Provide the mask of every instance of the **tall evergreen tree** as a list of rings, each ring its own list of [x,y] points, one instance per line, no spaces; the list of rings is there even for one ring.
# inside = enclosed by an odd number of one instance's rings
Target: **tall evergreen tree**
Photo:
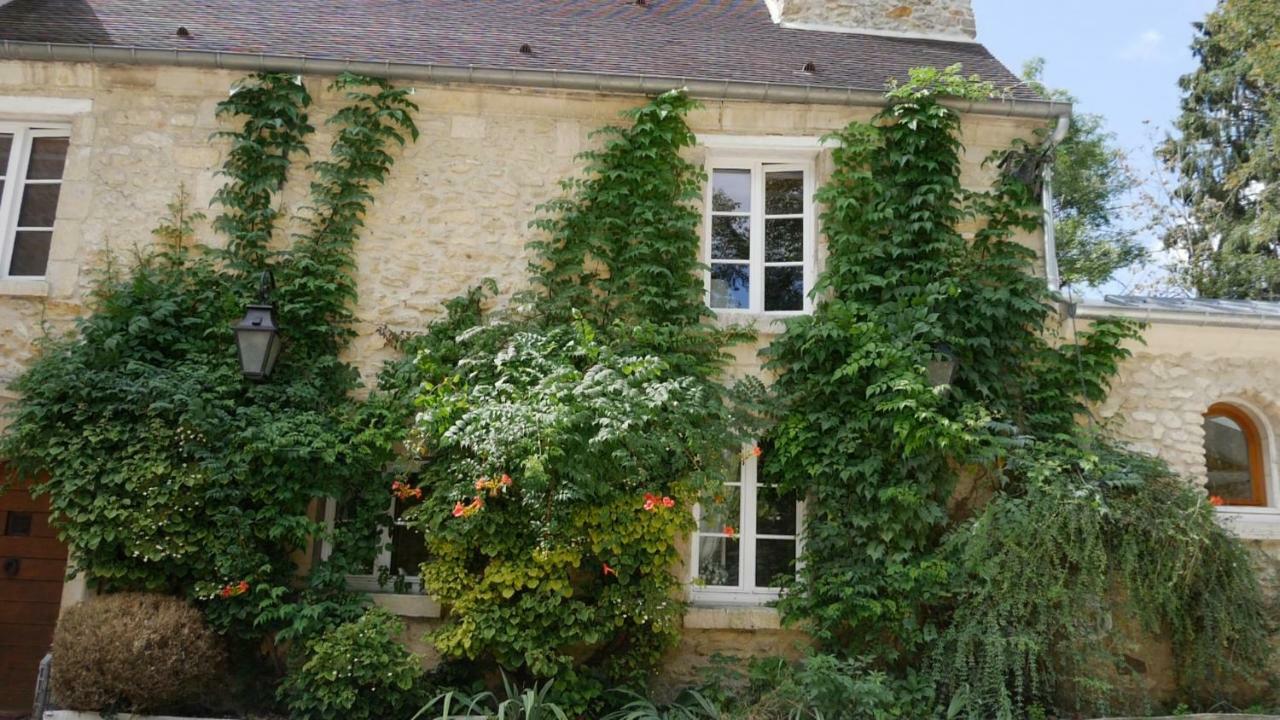
[[[1280,45],[1274,41],[1280,31],[1280,5],[1273,0],[1221,0],[1198,29],[1191,48],[1201,65],[1179,81],[1183,91],[1182,112],[1176,124],[1179,136],[1169,138],[1159,150],[1164,162],[1180,176],[1175,199],[1187,205],[1189,221],[1171,224],[1164,237],[1165,244],[1181,256],[1176,272],[1183,284],[1201,296],[1239,298],[1280,298]]]

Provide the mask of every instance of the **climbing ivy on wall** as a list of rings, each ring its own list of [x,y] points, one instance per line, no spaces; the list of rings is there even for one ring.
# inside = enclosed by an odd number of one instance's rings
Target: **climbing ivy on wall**
[[[421,460],[415,521],[426,533],[429,558],[423,566],[424,581],[451,612],[429,639],[450,660],[478,662],[482,672],[498,666],[519,679],[553,679],[556,699],[577,713],[598,712],[605,687],[642,687],[681,628],[676,544],[692,530],[692,506],[702,490],[717,486],[736,458],[751,394],[724,386],[725,346],[745,334],[718,330],[707,322],[697,267],[699,215],[688,204],[699,195],[703,174],[680,154],[695,140],[683,118],[694,103],[672,91],[629,113],[629,125],[604,129],[602,148],[586,153],[584,176],[564,183],[565,197],[548,204],[535,225],[545,231],[530,271],[536,286],[504,313],[481,313],[485,290],[453,302],[449,317],[407,342],[417,358],[413,382],[423,382],[408,443]]]
[[[1105,668],[1123,649],[1098,640],[1097,626],[1113,612],[1130,611],[1144,630],[1170,634],[1184,684],[1206,687],[1266,660],[1262,602],[1243,547],[1219,527],[1204,500],[1155,461],[1120,449],[1083,424],[1137,331],[1127,322],[1100,322],[1068,343],[1054,334],[1054,300],[1034,271],[1035,253],[1014,241],[1039,223],[1035,193],[1009,170],[1035,162],[1036,149],[1017,145],[998,157],[994,187],[978,193],[960,185],[959,117],[942,96],[982,97],[990,88],[950,71],[921,71],[891,93],[884,113],[836,133],[835,172],[819,193],[829,254],[811,316],[795,318],[766,354],[775,381],[768,399],[757,381],[728,385],[726,348],[755,334],[716,327],[703,303],[696,208],[705,175],[683,155],[695,140],[684,119],[694,102],[675,91],[638,107],[583,158],[587,166],[535,220],[531,290],[492,312],[490,283],[446,304],[447,315],[418,334],[387,335],[404,357],[387,365],[367,402],[353,399],[358,374],[339,357],[352,337],[354,245],[375,189],[390,173],[394,147],[417,137],[406,93],[378,80],[343,75],[332,85],[349,103],[329,120],[335,135],[326,159],[311,162],[310,198],[297,237],[281,238],[280,193],[309,146],[311,96],[289,75],[254,75],[219,108],[234,121],[214,227],[228,237],[224,249],[193,244],[195,217],[181,198],[158,230],[159,245],[103,276],[73,337],[47,341],[40,358],[15,386],[24,395],[0,450],[52,500],[56,523],[77,550],[75,569],[106,590],[160,590],[193,598],[219,630],[256,644],[265,634],[328,650],[311,671],[342,666],[360,626],[332,629],[361,612],[344,575],[368,571],[388,502],[388,463],[413,461],[396,492],[423,500],[406,518],[427,534],[426,584],[451,611],[430,638],[446,658],[484,678],[500,667],[521,680],[554,680],[555,699],[579,714],[599,711],[606,686],[641,686],[679,633],[678,541],[692,530],[691,505],[713,493],[739,459],[740,444],[769,428],[768,473],[809,498],[803,562],[780,607],[848,667],[867,668],[887,687],[902,679],[913,703],[929,690],[953,718],[1032,717],[1079,702],[1102,708],[1115,697]],[[240,377],[231,330],[263,269],[274,270],[288,347],[271,382],[256,385]],[[314,538],[327,538],[335,551],[298,588],[296,555]],[[944,343],[959,357],[959,371],[948,388],[931,387],[925,369]],[[335,497],[347,509],[332,533],[315,520],[315,500]],[[295,709],[314,706],[305,676],[284,690]],[[390,646],[391,625],[374,618],[380,647]],[[956,506],[958,484],[981,501]]]
[[[380,520],[390,499],[380,472],[392,455],[390,439],[369,431],[362,406],[349,396],[359,378],[339,356],[351,335],[352,253],[374,186],[385,179],[394,159],[388,148],[416,137],[407,93],[377,79],[343,75],[331,84],[349,103],[328,120],[335,132],[327,159],[310,163],[313,181],[302,235],[289,242],[281,233],[280,194],[297,160],[307,154],[310,94],[293,76],[268,74],[248,77],[217,111],[240,126],[218,134],[231,144],[222,170],[228,181],[213,199],[222,210],[212,224],[228,238],[225,248],[208,248],[192,243],[194,217],[180,197],[153,248],[139,251],[130,267],[110,269],[96,283],[87,314],[70,337],[46,340],[37,361],[13,386],[23,395],[0,450],[18,473],[39,481],[35,491],[48,494],[58,531],[74,547],[73,570],[104,591],[147,590],[180,594],[199,602],[216,629],[244,639],[305,636],[359,612],[359,603],[343,586],[344,575],[371,566]],[[270,381],[258,384],[241,377],[231,327],[257,292],[258,272],[273,270],[279,286],[274,297],[287,346]],[[351,510],[351,519],[339,527],[330,559],[311,572],[309,588],[296,590],[297,556],[327,531],[315,518],[315,502],[325,498],[341,498]]]
[[[1077,702],[1097,708],[1111,698],[1109,664],[1079,652],[1086,647],[1114,660],[1118,648],[1097,642],[1098,616],[1122,609],[1111,592],[1113,579],[1121,580],[1149,633],[1172,628],[1183,677],[1216,677],[1260,661],[1266,654],[1259,590],[1242,547],[1217,525],[1203,495],[1176,484],[1161,463],[1116,447],[1081,423],[1090,402],[1101,400],[1137,328],[1126,322],[1099,322],[1069,343],[1056,336],[1052,295],[1034,271],[1035,254],[1015,238],[1039,226],[1035,192],[1011,170],[1034,159],[1038,150],[1019,144],[987,161],[999,171],[992,189],[980,193],[961,187],[960,115],[942,102],[943,95],[984,95],[989,90],[952,70],[915,72],[911,81],[888,92],[889,106],[870,123],[854,123],[835,135],[834,174],[818,193],[829,254],[813,315],[792,320],[767,352],[777,402],[768,472],[809,497],[801,570],[780,605],[788,620],[805,623],[824,647],[910,676],[927,666],[953,716],[1015,718]],[[959,361],[950,386],[931,387],[925,370],[946,345]],[[964,523],[952,501],[962,479],[981,498],[975,519]],[[1187,584],[1191,577],[1215,579],[1209,584]]]

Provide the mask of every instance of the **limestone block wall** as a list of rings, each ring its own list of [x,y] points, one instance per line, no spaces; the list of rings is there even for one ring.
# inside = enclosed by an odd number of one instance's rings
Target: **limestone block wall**
[[[1095,415],[1115,435],[1134,448],[1165,459],[1173,470],[1197,485],[1206,484],[1203,415],[1212,404],[1226,401],[1245,410],[1256,424],[1261,435],[1268,508],[1223,508],[1218,512],[1223,523],[1251,544],[1268,593],[1275,598],[1280,591],[1280,435],[1280,346],[1280,329],[1175,324],[1156,322],[1144,330],[1144,342],[1131,345],[1133,356],[1123,363],[1107,400],[1095,407]]]
[[[380,189],[358,249],[358,335],[349,355],[369,380],[390,352],[375,331],[382,324],[398,330],[415,330],[440,313],[441,303],[488,277],[496,279],[506,295],[524,285],[534,207],[558,195],[557,182],[579,170],[576,154],[590,146],[589,133],[641,101],[631,96],[461,86],[433,85],[414,88],[421,139],[401,151],[385,187]],[[208,202],[222,181],[216,174],[227,145],[210,134],[229,125],[215,117],[215,107],[240,75],[233,72],[178,68],[0,61],[0,97],[90,99],[92,111],[70,118],[73,130],[46,284],[17,290],[0,282],[0,399],[12,397],[6,387],[33,355],[33,341],[46,332],[65,332],[82,309],[94,269],[111,257],[126,263],[134,249],[151,243],[150,233],[181,184],[191,192],[196,208],[215,214]],[[816,137],[872,115],[873,108],[727,101],[709,102],[688,119],[697,133]],[[964,123],[964,185],[977,189],[989,185],[993,170],[980,167],[985,156],[1017,137],[1029,137],[1040,121],[971,116]],[[316,101],[310,115],[318,130],[310,145],[319,158],[331,138],[322,123],[342,102],[325,88],[329,78],[309,77],[305,80]],[[286,208],[303,205],[308,179],[300,160],[284,198]],[[757,347],[743,347],[737,353],[740,372],[758,372]],[[206,223],[197,229],[199,241],[221,243]],[[830,173],[829,152],[818,160],[819,183]],[[1037,233],[1019,239],[1039,252],[1043,242]],[[8,114],[0,101],[0,118],[23,119]],[[775,328],[761,321],[762,338]]]
[[[1107,400],[1097,408],[1097,414],[1117,435],[1136,448],[1165,459],[1175,471],[1202,485],[1205,481],[1203,414],[1216,402],[1228,401],[1243,406],[1257,421],[1264,436],[1272,435],[1280,417],[1280,330],[1177,325],[1154,323],[1144,331],[1145,343],[1133,346],[1134,356],[1124,363]],[[1275,478],[1275,454],[1265,457],[1271,479]]]
[[[417,330],[442,313],[441,304],[488,277],[497,280],[505,297],[524,286],[535,206],[559,195],[558,181],[581,169],[575,155],[591,146],[593,129],[619,121],[619,113],[642,102],[633,96],[425,84],[414,89],[420,140],[400,151],[386,186],[379,189],[358,248],[358,334],[348,354],[368,382],[391,353],[376,329]],[[72,133],[48,276],[43,282],[0,282],[0,404],[14,399],[8,385],[35,356],[35,341],[46,333],[66,333],[84,310],[94,271],[112,259],[126,264],[134,251],[151,243],[150,232],[181,185],[191,193],[196,208],[215,215],[209,201],[222,181],[216,174],[228,145],[211,134],[230,125],[215,117],[215,109],[240,74],[202,69],[0,61],[0,119],[23,120],[6,108],[3,98],[46,99],[78,98],[93,102],[90,111],[70,117]],[[817,137],[874,114],[875,108],[729,101],[708,103],[688,119],[698,134]],[[689,620],[688,635],[669,663],[673,678],[686,677],[713,652],[783,652],[795,647],[799,636],[780,629],[768,610],[700,615]],[[964,185],[977,189],[989,186],[993,170],[981,168],[984,157],[1018,137],[1029,138],[1041,121],[969,116],[964,123]],[[325,89],[329,78],[308,77],[304,80],[315,99],[310,118],[318,130],[311,143],[315,158],[322,158],[331,136],[322,123],[343,101]],[[757,352],[779,328],[761,320],[759,342],[736,349],[735,374],[760,373]],[[308,177],[300,160],[282,202],[289,209],[304,204]],[[198,240],[215,246],[222,243],[206,222],[197,228]],[[829,151],[816,162],[819,184],[831,172]],[[1043,239],[1037,233],[1018,240],[1040,253]],[[415,618],[412,632],[419,637],[431,621]],[[705,151],[694,149],[689,157],[700,162]]]
[[[976,38],[976,24],[971,0],[769,0],[773,3],[775,15],[780,22],[807,25],[833,26],[855,30],[862,30],[953,38]]]

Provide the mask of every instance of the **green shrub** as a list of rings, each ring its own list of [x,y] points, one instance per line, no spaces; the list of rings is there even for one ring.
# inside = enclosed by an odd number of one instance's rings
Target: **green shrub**
[[[1231,680],[1248,680],[1268,666],[1268,614],[1245,546],[1220,526],[1203,493],[1172,474],[1160,461],[1103,443],[1074,448],[1064,444],[1037,444],[1013,454],[1008,470],[1008,485],[973,521],[950,535],[947,546],[958,563],[956,606],[933,655],[932,672],[964,718],[1026,718],[1034,707],[1098,714],[1143,709],[1146,698],[1126,699],[1123,671],[1117,672],[1128,638],[1107,630],[1112,614],[1135,616],[1142,631],[1170,639],[1181,690],[1192,699],[1210,700],[1209,693],[1239,692]]]
[[[713,720],[718,717],[739,720],[915,720],[936,715],[936,704],[931,679],[912,672],[894,675],[875,669],[865,660],[843,658],[832,654],[813,653],[796,662],[780,657],[756,658],[747,663],[744,671],[736,659],[721,657],[705,672],[703,686],[683,693],[677,702],[664,709],[647,702],[633,702],[611,717],[621,720],[668,718],[672,720]],[[639,712],[648,706],[653,712]]]
[[[673,701],[664,705],[659,705],[650,699],[636,693],[624,690],[617,691],[615,695],[627,701],[622,707],[602,717],[601,720],[720,720],[724,715],[720,705],[698,690],[689,689],[684,691]]]
[[[932,716],[934,706],[933,690],[927,678],[909,672],[897,677],[869,667],[865,661],[824,654],[812,654],[796,664],[775,658],[754,661],[750,669],[751,704],[745,716],[753,720],[865,720],[916,719]]]
[[[226,663],[224,641],[209,628],[199,611],[179,599],[168,596],[126,593],[99,597],[70,608],[63,614],[55,632],[53,650],[52,694],[57,703],[72,710],[148,712],[181,710],[196,702],[222,678]]]
[[[422,704],[424,671],[420,659],[408,651],[399,640],[404,631],[404,624],[383,609],[371,609],[358,620],[338,626],[310,643],[306,650],[307,661],[288,675],[280,689],[280,697],[287,705],[292,716],[301,720],[364,720],[406,717]]]

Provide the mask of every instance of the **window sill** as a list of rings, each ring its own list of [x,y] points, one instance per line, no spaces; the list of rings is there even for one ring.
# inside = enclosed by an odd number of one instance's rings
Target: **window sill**
[[[439,618],[443,615],[441,606],[434,598],[425,595],[382,593],[369,593],[368,596],[374,605],[385,609],[397,616],[412,618]]]
[[[747,325],[753,325],[758,332],[769,335],[782,335],[786,330],[785,320],[811,315],[813,311],[781,312],[761,312],[711,309],[715,316],[714,322],[717,327],[724,328]]]
[[[774,607],[740,606],[736,607],[700,605],[694,604],[686,609],[683,626],[687,629],[756,630],[781,630],[780,614]]]
[[[687,629],[726,630],[782,630],[779,612],[774,607],[745,605],[739,606],[716,606],[704,604],[692,604],[687,607],[683,620],[683,627]],[[434,598],[424,595],[384,593],[368,593],[367,596],[374,605],[383,608],[400,617],[436,619],[442,617],[442,607]]]
[[[1280,540],[1280,508],[1270,507],[1222,506],[1217,509],[1219,522],[1243,539],[1264,540]]]
[[[21,279],[9,278],[0,280],[0,296],[27,297],[49,297],[49,283],[43,279]]]

